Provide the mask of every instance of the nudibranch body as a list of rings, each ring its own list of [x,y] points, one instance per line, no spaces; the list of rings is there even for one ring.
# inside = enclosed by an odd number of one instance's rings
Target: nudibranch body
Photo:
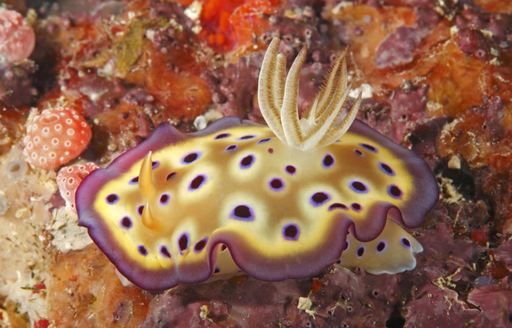
[[[424,216],[437,199],[436,184],[426,163],[412,152],[395,144],[361,122],[352,120],[357,107],[343,113],[338,107],[332,116],[331,108],[346,97],[346,70],[344,62],[337,61],[324,90],[316,100],[318,110],[304,121],[292,115],[289,98],[296,97],[293,75],[300,67],[300,54],[291,69],[286,82],[281,78],[277,88],[269,88],[275,81],[260,78],[260,104],[269,128],[233,118],[224,118],[198,133],[182,134],[170,125],[160,126],[149,139],[121,156],[105,169],[98,169],[85,179],[78,191],[76,200],[80,224],[87,227],[92,238],[124,275],[140,287],[151,290],[162,290],[179,284],[205,281],[215,275],[232,274],[241,271],[262,280],[276,280],[307,277],[316,274],[329,265],[339,260],[346,266],[359,266],[372,273],[394,273],[412,269],[415,265],[414,254],[422,250],[421,246],[404,228],[419,227]],[[275,71],[282,75],[282,57],[276,56],[277,42],[273,41],[263,63],[262,76],[274,65]],[[343,80],[339,91],[339,79]]]

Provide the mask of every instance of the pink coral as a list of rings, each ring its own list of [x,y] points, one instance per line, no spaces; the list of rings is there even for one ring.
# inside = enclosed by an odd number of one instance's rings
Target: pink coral
[[[99,167],[95,163],[91,162],[80,164],[75,164],[70,166],[64,167],[60,169],[57,175],[57,182],[60,194],[61,194],[62,198],[66,201],[66,205],[75,208],[75,197],[76,191],[83,179],[93,171]]]
[[[32,28],[18,12],[11,10],[0,8],[0,62],[7,63],[12,63],[24,60],[30,56],[35,46],[35,34]]]
[[[54,169],[78,157],[83,150],[87,147],[92,135],[91,129],[83,117],[79,113],[72,109],[66,108],[52,108],[43,111],[31,119],[27,124],[27,134],[24,140],[24,153],[28,162],[33,166],[45,169]]]

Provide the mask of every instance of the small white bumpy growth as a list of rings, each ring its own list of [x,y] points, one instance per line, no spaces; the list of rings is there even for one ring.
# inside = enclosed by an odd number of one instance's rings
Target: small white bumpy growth
[[[356,100],[353,106],[347,110],[342,110],[350,90],[347,79],[347,67],[345,58],[343,54],[336,59],[329,75],[325,82],[325,86],[317,95],[306,117],[299,118],[298,105],[299,73],[306,57],[307,50],[305,46],[299,53],[292,64],[288,75],[286,75],[286,58],[278,51],[280,39],[274,38],[268,48],[263,60],[258,83],[258,99],[261,112],[268,126],[281,141],[294,148],[305,151],[319,147],[327,146],[337,141],[348,130],[355,118],[361,102],[360,95]]]

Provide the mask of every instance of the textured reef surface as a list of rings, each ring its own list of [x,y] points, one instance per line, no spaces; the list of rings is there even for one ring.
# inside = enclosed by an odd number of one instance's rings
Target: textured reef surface
[[[6,0],[0,10],[0,327],[447,327],[512,327],[512,62],[512,3],[500,0],[431,1],[427,0],[226,0],[83,0]],[[104,167],[122,153],[140,144],[161,124],[170,122],[181,131],[194,133],[226,115],[264,123],[257,100],[258,75],[266,47],[274,35],[281,39],[280,50],[290,64],[305,44],[309,48],[300,76],[299,111],[305,114],[339,53],[347,51],[350,87],[363,96],[358,119],[424,159],[436,177],[441,196],[424,223],[411,234],[423,247],[414,270],[391,275],[374,275],[333,264],[313,278],[266,282],[242,275],[195,285],[181,285],[157,294],[145,291],[129,283],[77,224],[74,195],[80,182],[97,167]]]

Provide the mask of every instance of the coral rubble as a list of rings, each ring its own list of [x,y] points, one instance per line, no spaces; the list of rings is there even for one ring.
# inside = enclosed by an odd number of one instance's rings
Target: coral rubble
[[[435,326],[512,327],[512,144],[512,6],[508,1],[492,0],[437,1],[419,0],[229,0],[181,0],[69,1],[7,0],[0,11],[15,10],[25,31],[29,28],[35,33],[35,49],[0,65],[0,306],[0,326],[27,327],[69,326],[170,327],[431,327]],[[154,296],[124,282],[114,268],[76,224],[74,211],[58,193],[55,172],[61,164],[41,168],[27,164],[21,151],[33,114],[67,105],[77,112],[91,128],[92,139],[69,160],[69,166],[91,161],[102,167],[122,152],[140,143],[160,124],[170,122],[186,132],[205,127],[208,121],[227,115],[263,122],[256,99],[257,78],[265,47],[273,36],[281,37],[280,50],[290,63],[304,44],[310,48],[301,72],[299,110],[304,114],[338,53],[347,51],[351,87],[364,98],[358,118],[424,157],[435,174],[442,194],[438,203],[428,216],[426,224],[413,235],[425,246],[414,271],[395,275],[371,275],[333,265],[316,278],[267,283],[243,276],[196,285],[183,285]]]

